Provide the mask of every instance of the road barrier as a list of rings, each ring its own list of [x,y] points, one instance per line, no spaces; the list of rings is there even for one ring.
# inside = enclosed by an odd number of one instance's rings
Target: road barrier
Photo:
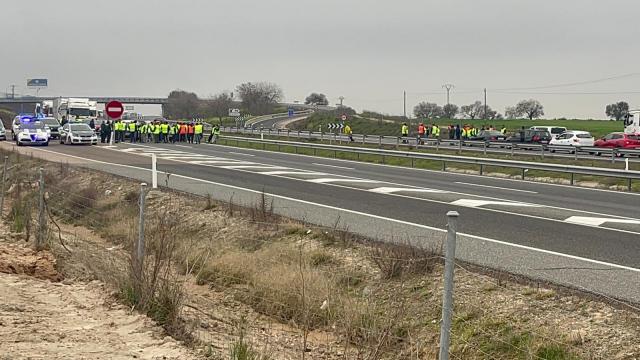
[[[603,157],[594,156],[589,159],[615,162],[622,157],[635,156],[640,156],[640,149],[628,149],[593,147],[579,147],[521,143],[443,139],[389,136],[379,135],[353,134],[354,143],[374,144],[381,148],[383,145],[394,146],[398,149],[402,147],[421,149],[433,149],[438,150],[443,149],[456,150],[460,153],[464,148],[483,152],[483,154],[492,153],[516,155],[516,151],[531,151],[527,155],[536,155],[542,158],[551,157],[553,153],[564,153],[570,154],[577,160],[580,154],[597,155],[603,155]],[[232,133],[274,136],[292,138],[326,141],[338,143],[350,141],[346,135],[342,134],[296,130],[246,127],[248,128],[222,127],[221,132]]]
[[[629,192],[632,187],[632,181],[640,179],[640,171],[559,164],[486,158],[470,157],[432,153],[427,153],[369,148],[363,148],[350,146],[309,143],[243,137],[225,136],[223,139],[235,141],[237,146],[241,142],[262,144],[262,148],[266,151],[266,144],[276,145],[279,149],[283,146],[293,147],[297,154],[299,148],[312,149],[315,156],[318,150],[333,151],[335,156],[340,152],[357,154],[358,158],[362,154],[381,156],[384,164],[387,157],[411,159],[411,165],[414,166],[414,160],[429,160],[442,162],[442,168],[445,172],[447,163],[459,163],[476,165],[480,167],[480,174],[482,175],[486,166],[522,169],[522,180],[528,170],[536,170],[571,174],[571,185],[573,185],[575,174],[627,179]]]

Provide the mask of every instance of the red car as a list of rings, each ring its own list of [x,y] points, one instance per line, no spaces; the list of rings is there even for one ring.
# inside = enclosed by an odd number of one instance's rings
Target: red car
[[[600,139],[596,140],[594,145],[597,147],[615,148],[626,149],[640,149],[640,135],[627,134],[620,132],[614,132],[616,133],[611,133]]]

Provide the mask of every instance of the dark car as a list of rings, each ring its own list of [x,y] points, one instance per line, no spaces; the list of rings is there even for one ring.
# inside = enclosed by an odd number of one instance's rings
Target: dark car
[[[537,130],[527,129],[525,130],[520,130],[516,132],[511,136],[510,136],[505,140],[510,143],[533,144],[541,144],[545,145],[548,144],[552,137],[548,131],[544,130]]]
[[[469,140],[472,141],[476,141],[495,142],[502,141],[506,140],[506,136],[499,131],[497,130],[481,130],[478,134],[478,135],[470,137]]]
[[[50,138],[53,139],[58,139],[60,136],[59,129],[61,126],[59,122],[54,118],[44,118],[40,120],[50,129]]]

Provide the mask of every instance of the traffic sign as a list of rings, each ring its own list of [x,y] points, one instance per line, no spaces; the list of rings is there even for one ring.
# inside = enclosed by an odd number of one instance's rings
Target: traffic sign
[[[347,120],[347,116],[346,114],[342,114],[341,119],[342,121],[346,121]]]
[[[110,119],[120,119],[124,112],[124,107],[122,103],[118,101],[109,101],[105,106],[105,112]]]
[[[230,117],[239,117],[241,114],[240,109],[229,108],[228,113]]]

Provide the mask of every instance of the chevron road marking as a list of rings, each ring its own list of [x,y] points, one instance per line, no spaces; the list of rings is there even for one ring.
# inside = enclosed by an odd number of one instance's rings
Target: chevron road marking
[[[600,226],[606,223],[633,224],[637,224],[640,225],[640,220],[626,219],[608,218],[594,217],[590,217],[572,216],[564,220],[565,222],[569,223],[585,225],[596,226]]]
[[[517,202],[497,201],[485,200],[465,199],[462,199],[451,202],[452,206],[453,205],[468,207],[478,207],[486,205],[501,205],[512,206],[533,207],[543,207],[542,205],[523,203]]]

